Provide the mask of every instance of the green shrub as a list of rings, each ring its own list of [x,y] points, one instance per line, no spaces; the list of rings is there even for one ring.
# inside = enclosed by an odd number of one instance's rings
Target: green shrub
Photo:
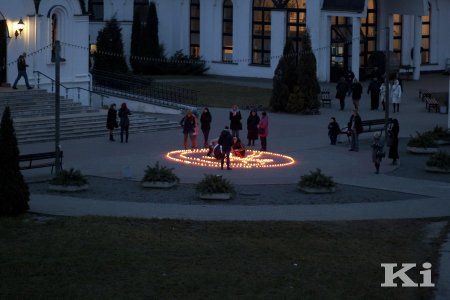
[[[205,175],[205,178],[201,180],[197,185],[196,183],[196,189],[197,193],[201,194],[222,193],[228,193],[235,194],[235,190],[233,185],[227,180],[217,175]]]
[[[440,152],[435,153],[430,157],[426,163],[427,166],[431,167],[435,167],[440,169],[449,170],[450,168],[450,155],[443,151],[438,151]]]
[[[316,169],[316,171],[310,171],[310,174],[301,176],[301,179],[298,184],[299,187],[302,188],[306,187],[311,188],[325,188],[330,189],[336,186],[336,184],[332,179],[332,177],[324,175],[321,171],[320,169]]]
[[[422,133],[416,132],[416,136],[414,137],[411,136],[410,140],[408,141],[407,146],[411,147],[426,148],[434,148],[438,146],[438,145],[433,135],[428,132],[429,133]]]
[[[88,184],[88,179],[87,181],[86,177],[81,174],[80,170],[74,170],[72,167],[69,171],[65,170],[63,170],[52,179],[50,180],[50,184],[54,185],[73,186],[81,186],[87,184]]]
[[[169,168],[165,166],[161,166],[160,167],[159,162],[156,162],[154,167],[147,166],[147,168],[145,171],[144,177],[142,178],[141,182],[153,182],[157,181],[164,182],[178,182],[180,181],[177,175],[173,172],[173,168]]]
[[[436,125],[432,131],[428,131],[424,133],[430,135],[436,140],[442,140],[449,139],[450,137],[450,132],[445,128],[441,126]]]

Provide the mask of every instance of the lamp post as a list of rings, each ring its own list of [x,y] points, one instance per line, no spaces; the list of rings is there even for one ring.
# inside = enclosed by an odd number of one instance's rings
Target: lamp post
[[[387,143],[388,137],[389,114],[390,98],[389,100],[390,90],[389,84],[390,70],[390,27],[388,27],[390,26],[386,27],[386,38],[385,65],[385,122],[384,126],[385,134],[385,143]]]
[[[60,150],[60,110],[60,50],[61,50],[59,41],[54,41],[55,61],[55,151],[56,155],[55,162],[55,171],[57,175],[61,172]]]

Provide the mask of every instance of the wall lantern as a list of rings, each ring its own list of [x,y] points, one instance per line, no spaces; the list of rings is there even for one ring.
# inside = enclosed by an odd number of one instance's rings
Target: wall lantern
[[[25,27],[25,25],[22,19],[23,18],[21,18],[16,26],[15,36],[16,40],[18,36],[21,35],[22,32]]]

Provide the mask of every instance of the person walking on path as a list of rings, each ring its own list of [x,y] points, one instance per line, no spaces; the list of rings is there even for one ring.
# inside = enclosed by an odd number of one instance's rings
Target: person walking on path
[[[399,130],[399,123],[397,119],[393,119],[393,121],[388,130],[389,138],[389,144],[388,142],[389,149],[389,153],[388,157],[393,160],[391,165],[396,165],[399,158],[398,148],[399,138],[398,140]]]
[[[346,82],[348,87],[348,96],[350,96],[351,95],[353,91],[352,92],[351,86],[353,83],[355,78],[355,74],[354,73],[351,69],[347,69],[347,70],[344,76]]]
[[[116,103],[115,105],[114,103],[110,105],[107,116],[107,122],[106,126],[109,131],[109,140],[111,141],[115,141],[113,136],[113,132],[116,127],[118,129]]]
[[[371,110],[378,110],[380,98],[380,84],[377,78],[373,78],[371,82],[368,87],[367,94],[371,93],[370,94],[371,98]]]
[[[127,107],[126,103],[122,103],[121,107],[119,110],[118,115],[120,119],[120,124],[119,124],[121,128],[120,134],[121,138],[121,143],[123,143],[123,135],[125,131],[125,142],[128,143],[129,133],[129,127],[130,123],[129,119],[129,115],[131,115],[131,113],[129,109]]]
[[[384,145],[382,144],[380,140],[381,134],[380,132],[375,132],[374,134],[372,146],[372,160],[375,166],[376,170],[375,174],[379,174],[380,166],[382,159],[385,155],[385,154],[383,150]]]
[[[352,98],[355,111],[356,110],[358,110],[361,97],[363,90],[363,88],[360,82],[355,78],[351,86]]]
[[[269,122],[267,114],[264,110],[262,113],[262,116],[258,125],[258,135],[261,141],[261,151],[267,151],[267,139],[269,127]]]
[[[362,131],[362,122],[361,118],[356,110],[353,110],[348,124],[348,128],[351,136],[351,148],[348,150],[358,152],[359,150],[359,135]]]
[[[335,98],[339,99],[340,103],[340,110],[344,110],[345,106],[345,99],[348,89],[349,86],[348,85],[345,81],[344,77],[341,77],[336,87],[337,92]]]
[[[250,146],[250,145],[254,146],[255,142],[258,138],[258,125],[260,121],[260,119],[255,109],[251,110],[251,111],[247,120],[247,129],[248,133],[247,134],[248,144],[246,145]]]
[[[26,69],[28,66],[25,59],[26,55],[26,53],[24,52],[18,57],[17,62],[18,74],[16,79],[12,87],[13,89],[17,89],[17,84],[21,77],[24,77],[25,82],[28,89],[32,89],[33,87],[29,85],[29,83],[27,74]]]
[[[398,80],[397,79],[393,82],[395,83],[392,85],[391,93],[391,97],[393,105],[393,111],[394,113],[399,112],[399,106],[401,102],[402,90],[401,86]]]
[[[384,82],[383,82],[380,87],[379,98],[383,108],[383,111],[385,111],[386,103],[385,104],[386,96],[386,86]]]
[[[226,159],[227,170],[231,170],[230,165],[230,153],[232,149],[233,142],[233,138],[228,129],[228,127],[224,127],[226,128],[221,132],[218,142],[222,149],[221,164],[221,168],[223,171],[224,161]]]
[[[336,121],[335,117],[331,117],[330,123],[328,125],[328,135],[330,139],[330,144],[332,145],[336,145],[337,137],[339,134],[341,130],[339,125]]]
[[[192,136],[194,132],[195,128],[195,118],[192,112],[193,111],[188,110],[183,118],[181,119],[180,124],[182,126],[183,130],[184,140],[183,139],[184,149],[188,149],[188,142],[187,144],[188,136],[191,141],[192,147],[195,145],[192,142]]]
[[[232,132],[232,136],[234,137],[238,137],[239,139],[239,131],[242,130],[242,126],[241,119],[242,119],[240,111],[237,105],[233,105],[231,110],[229,114],[230,124],[230,128]]]
[[[204,140],[204,147],[206,147],[206,149],[209,145],[209,134],[211,126],[212,118],[212,116],[208,108],[206,107],[205,107],[202,113],[200,118],[201,128],[203,134]]]

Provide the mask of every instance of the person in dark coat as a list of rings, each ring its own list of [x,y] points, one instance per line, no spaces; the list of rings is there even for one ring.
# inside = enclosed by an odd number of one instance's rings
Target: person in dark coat
[[[391,165],[396,165],[399,158],[398,148],[399,138],[398,140],[399,130],[399,123],[397,119],[393,119],[393,121],[388,130],[389,140],[389,153],[388,157],[393,160]]]
[[[349,96],[351,95],[353,91],[352,92],[351,86],[355,78],[355,76],[352,70],[348,68],[344,75],[345,81],[347,83],[348,95]]]
[[[230,124],[230,128],[232,132],[232,137],[238,137],[239,139],[239,131],[242,130],[242,125],[241,121],[242,117],[237,105],[233,105],[231,110],[229,114]]]
[[[336,121],[335,117],[331,117],[330,123],[328,125],[328,135],[330,139],[331,145],[336,145],[337,137],[340,133],[341,132],[339,124]]]
[[[381,85],[377,78],[373,78],[371,82],[368,87],[367,94],[370,94],[371,98],[371,110],[377,110],[379,106],[380,91],[380,87]]]
[[[110,105],[107,116],[107,122],[106,126],[109,131],[109,140],[111,141],[115,141],[113,136],[113,132],[116,127],[118,129],[116,103],[115,105],[114,103]]]
[[[353,110],[353,111],[348,124],[348,129],[351,136],[351,148],[348,150],[358,152],[359,150],[359,135],[362,131],[363,130],[362,126],[362,122],[361,118],[356,110]]]
[[[230,153],[232,148],[233,142],[233,138],[228,129],[230,128],[226,127],[225,128],[221,133],[218,142],[222,149],[221,166],[222,171],[223,169],[224,161],[226,157],[226,160],[227,170],[231,170],[230,165]]]
[[[258,126],[260,119],[258,115],[256,110],[252,110],[249,115],[248,119],[247,120],[247,129],[248,133],[247,136],[248,142],[248,146],[252,145],[253,147],[256,139],[257,141],[258,137]]]
[[[26,69],[29,65],[27,64],[25,59],[26,57],[26,53],[24,52],[18,57],[17,62],[17,64],[18,74],[16,79],[13,84],[12,88],[15,89],[17,89],[17,84],[21,77],[24,77],[25,82],[28,89],[32,89],[33,88],[29,83]]]
[[[261,141],[261,151],[267,151],[267,138],[269,130],[269,122],[268,117],[266,111],[262,112],[262,116],[258,125],[258,134]]]
[[[189,136],[191,142],[193,149],[195,145],[193,141],[193,134],[195,130],[196,122],[195,117],[192,112],[192,111],[188,110],[185,115],[180,121],[180,125],[183,129],[184,140],[183,141],[185,151],[188,147],[187,141]]]
[[[335,98],[339,99],[340,103],[340,110],[344,110],[345,106],[345,99],[348,89],[349,86],[348,85],[345,81],[344,77],[341,77],[336,87],[337,92]]]
[[[355,78],[351,86],[352,95],[352,99],[355,111],[359,109],[359,104],[363,90],[363,88],[360,82]]]
[[[379,174],[380,166],[382,159],[385,155],[384,150],[383,151],[384,146],[381,142],[380,140],[381,136],[381,132],[375,132],[374,135],[372,146],[372,160],[375,166],[376,170],[375,174]]]
[[[209,141],[208,143],[209,138],[209,134],[211,126],[212,118],[212,116],[208,108],[206,107],[205,107],[202,113],[200,118],[201,128],[204,138],[204,147],[208,147],[209,145]]]
[[[121,143],[123,143],[123,135],[125,131],[126,144],[127,142],[128,144],[129,131],[129,127],[130,123],[129,119],[129,115],[131,115],[131,113],[129,109],[127,107],[126,103],[122,103],[121,107],[119,110],[118,115],[120,119],[120,123],[121,131],[120,133],[121,137]]]
[[[246,151],[239,138],[234,137],[233,139],[232,152],[234,156],[243,158],[244,156],[245,158],[245,151]]]

